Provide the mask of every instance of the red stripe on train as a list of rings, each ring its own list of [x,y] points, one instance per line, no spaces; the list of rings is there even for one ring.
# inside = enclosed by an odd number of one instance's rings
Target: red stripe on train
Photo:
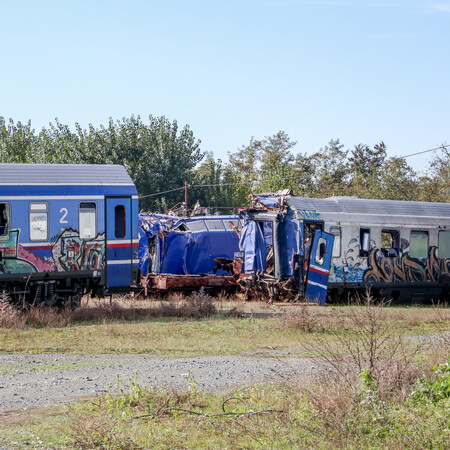
[[[21,246],[25,249],[29,251],[38,250],[51,250],[52,248],[52,246],[51,245],[43,246],[28,246],[24,245],[26,246]]]
[[[110,248],[115,248],[132,247],[137,247],[140,245],[137,243],[132,243],[134,244],[128,243],[120,243],[116,244],[107,244],[107,247]]]
[[[310,265],[310,270],[317,273],[322,275],[327,276],[329,275],[328,272],[322,271],[324,270],[317,269],[311,266]]]

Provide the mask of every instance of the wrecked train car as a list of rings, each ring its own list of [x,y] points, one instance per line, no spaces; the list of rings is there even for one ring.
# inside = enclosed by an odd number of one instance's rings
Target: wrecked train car
[[[361,199],[350,197],[335,197],[323,199],[311,199],[286,195],[259,195],[254,197],[254,207],[243,212],[244,225],[241,233],[240,249],[243,253],[243,274],[239,283],[247,290],[265,291],[271,298],[301,297],[322,304],[328,299],[341,298],[349,291],[370,289],[381,298],[419,302],[429,299],[448,298],[450,286],[450,203],[435,203]],[[267,229],[272,230],[271,236],[267,236]]]
[[[183,218],[170,215],[142,213],[139,216],[139,240],[141,283],[145,296],[152,290],[164,291],[175,290],[185,290],[202,288],[229,288],[237,285],[232,275],[232,266],[235,253],[239,251],[239,240],[238,231],[240,227],[240,222],[238,216],[203,216]]]

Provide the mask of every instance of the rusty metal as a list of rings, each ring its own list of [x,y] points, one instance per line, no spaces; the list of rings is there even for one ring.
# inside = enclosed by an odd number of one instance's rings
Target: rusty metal
[[[231,289],[236,288],[237,282],[233,276],[203,275],[184,275],[162,274],[149,274],[142,277],[140,286],[136,287],[136,292],[140,291],[144,296],[148,296],[153,292],[158,292],[181,291],[197,290],[201,288],[207,289]]]

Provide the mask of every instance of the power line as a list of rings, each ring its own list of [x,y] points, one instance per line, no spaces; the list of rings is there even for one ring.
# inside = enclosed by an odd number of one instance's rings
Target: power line
[[[243,182],[229,183],[215,184],[195,185],[189,185],[189,188],[204,187],[230,186],[241,185],[257,183],[261,183],[273,181],[274,180],[265,179],[267,180],[254,180]],[[291,177],[277,178],[277,181],[282,180],[297,179],[300,177],[298,176],[293,176],[295,177]]]
[[[216,187],[221,187],[243,185],[247,185],[255,183],[261,183],[273,181],[268,179],[264,180],[252,180],[244,182],[228,183],[213,184],[193,185],[188,185],[189,189],[195,188]],[[406,158],[434,151],[450,147],[450,144],[446,145],[442,145],[438,147],[422,151],[407,155],[401,156],[398,158]],[[139,196],[139,198],[144,198],[156,196],[178,191],[186,189],[185,187],[181,187],[170,190]],[[294,179],[298,179],[300,176],[296,176],[292,177],[277,178],[277,181]]]
[[[442,145],[438,147],[422,151],[407,155],[403,156],[400,156],[400,158],[405,158],[418,155],[421,154],[438,150],[443,149],[449,147],[450,147],[450,143],[449,145]]]
[[[230,183],[213,184],[195,185],[188,185],[188,189],[196,188],[213,187],[220,187],[229,186],[244,185],[256,183],[261,183],[273,181],[268,179],[264,180],[253,180],[244,182]],[[180,188],[178,188],[166,191],[149,194],[138,197],[140,198],[145,198],[160,195],[177,191],[184,190],[185,186]],[[298,179],[299,175],[294,177],[277,178],[277,181],[283,180]]]
[[[177,191],[183,190],[186,188],[184,187],[180,187],[182,188],[178,188],[170,190],[159,192],[151,194],[143,195],[144,196],[139,196],[139,198],[145,198],[160,195]]]

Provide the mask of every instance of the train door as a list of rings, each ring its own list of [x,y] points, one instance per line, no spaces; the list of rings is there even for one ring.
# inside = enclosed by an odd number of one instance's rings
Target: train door
[[[309,261],[306,290],[306,301],[313,302],[323,305],[326,300],[329,272],[331,264],[332,252],[334,240],[334,236],[320,230],[316,230],[314,234]]]
[[[131,197],[106,197],[106,231],[107,259],[106,264],[107,268],[106,277],[108,287],[116,288],[121,287],[129,287],[132,283],[132,240],[131,217]]]

